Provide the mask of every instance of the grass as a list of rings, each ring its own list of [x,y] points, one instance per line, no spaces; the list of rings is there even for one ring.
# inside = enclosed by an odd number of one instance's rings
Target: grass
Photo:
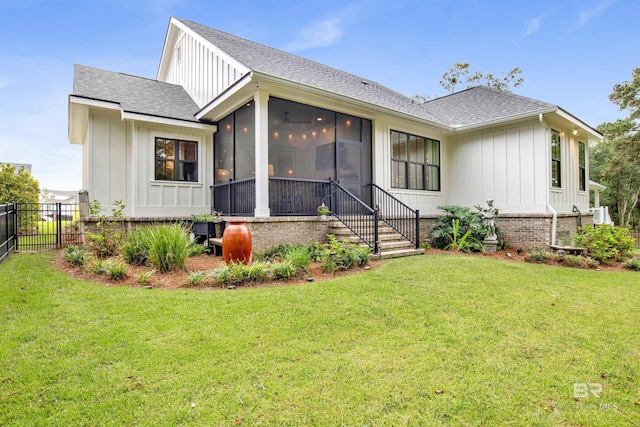
[[[0,267],[0,425],[194,425],[258,425],[573,426],[632,426],[640,423],[640,289],[637,273],[578,270],[457,255],[426,256],[386,261],[381,267],[361,274],[299,286],[210,291],[191,290],[165,291],[106,286],[74,280],[48,267],[49,254],[16,254]],[[599,398],[573,399],[574,383],[599,383],[604,388]]]

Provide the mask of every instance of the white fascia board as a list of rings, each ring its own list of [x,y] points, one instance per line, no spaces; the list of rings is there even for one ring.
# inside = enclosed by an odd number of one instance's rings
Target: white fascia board
[[[204,106],[195,114],[195,118],[200,120],[208,114],[214,110],[220,105],[242,89],[251,83],[252,79],[252,72],[241,77],[238,81],[233,84],[219,95]]]
[[[121,120],[129,120],[175,126],[204,130],[217,131],[217,125],[205,123],[200,123],[183,120],[169,118],[154,116],[137,113],[121,111]]]
[[[122,109],[120,104],[116,102],[106,101],[89,98],[80,97],[75,95],[69,95],[69,102],[75,104],[79,104],[98,108],[121,111]]]
[[[516,115],[501,118],[470,125],[452,125],[453,131],[457,133],[458,132],[464,132],[486,127],[498,125],[505,124],[516,121],[533,118],[539,118],[540,114],[544,114],[556,112],[559,110],[555,107],[553,108],[547,108]]]
[[[603,135],[596,130],[579,119],[561,108],[558,108],[557,114],[561,117],[590,134],[593,138],[599,141],[603,140]]]
[[[88,113],[89,107],[85,105],[69,102],[68,109],[68,138],[70,143],[82,145],[83,144],[88,124]]]
[[[309,92],[329,98],[334,99],[340,102],[345,102],[369,109],[379,111],[384,113],[401,117],[413,121],[422,123],[446,132],[450,132],[454,129],[448,126],[437,123],[395,110],[369,103],[353,98],[324,90],[307,85],[287,80],[271,75],[253,71],[254,80],[260,80],[273,82],[296,89]]]
[[[175,18],[171,17],[167,29],[164,42],[160,60],[156,77],[156,80],[160,81],[160,75],[162,71],[166,68],[165,60],[170,56],[167,51],[169,39],[170,40],[170,36],[174,30],[174,27],[172,27],[172,23]]]
[[[589,181],[589,188],[590,190],[594,190],[603,191],[607,189],[607,187],[594,181],[590,180]]]
[[[176,18],[172,17],[169,25],[174,25],[178,28],[192,36],[195,39],[205,46],[208,46],[216,55],[220,57],[235,68],[242,72],[242,74],[248,74],[251,70],[249,67],[239,61],[235,58],[192,30],[188,27],[180,22]]]

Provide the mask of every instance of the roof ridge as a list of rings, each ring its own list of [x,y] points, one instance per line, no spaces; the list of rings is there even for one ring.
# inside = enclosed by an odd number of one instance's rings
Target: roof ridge
[[[173,17],[177,20],[184,23],[187,22],[207,29],[237,39],[272,50],[280,52],[286,55],[300,59],[324,68],[336,71],[344,75],[348,75],[354,78],[359,79],[365,84],[370,85],[374,85],[379,88],[392,92],[407,99],[409,105],[416,105],[417,103],[410,97],[386,86],[374,80],[354,74],[308,58],[288,52],[282,49],[276,48],[251,40],[220,30],[189,20],[176,17]],[[218,46],[215,47],[223,51],[253,71],[253,68],[245,64],[233,55]]]

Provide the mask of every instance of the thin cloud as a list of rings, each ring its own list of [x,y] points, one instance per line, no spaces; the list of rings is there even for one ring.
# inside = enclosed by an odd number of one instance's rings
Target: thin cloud
[[[541,18],[539,17],[540,18],[535,18],[528,21],[527,22],[527,28],[525,32],[523,37],[526,37],[536,32],[540,29],[540,24]]]
[[[611,0],[613,1],[602,2],[593,8],[585,11],[581,11],[580,15],[579,26],[583,26],[589,21],[604,11],[612,5],[616,0]]]
[[[327,47],[336,44],[344,34],[343,23],[341,18],[330,18],[325,20],[313,22],[299,32],[299,38],[296,40],[282,47],[283,50],[291,52],[320,47]]]

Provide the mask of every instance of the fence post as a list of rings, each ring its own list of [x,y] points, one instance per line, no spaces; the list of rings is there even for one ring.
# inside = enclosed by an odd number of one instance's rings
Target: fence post
[[[62,216],[61,207],[61,203],[57,201],[56,206],[56,248],[58,248],[62,246],[62,222],[61,218]]]
[[[374,254],[378,254],[379,252],[379,243],[378,218],[378,209],[374,210]]]

